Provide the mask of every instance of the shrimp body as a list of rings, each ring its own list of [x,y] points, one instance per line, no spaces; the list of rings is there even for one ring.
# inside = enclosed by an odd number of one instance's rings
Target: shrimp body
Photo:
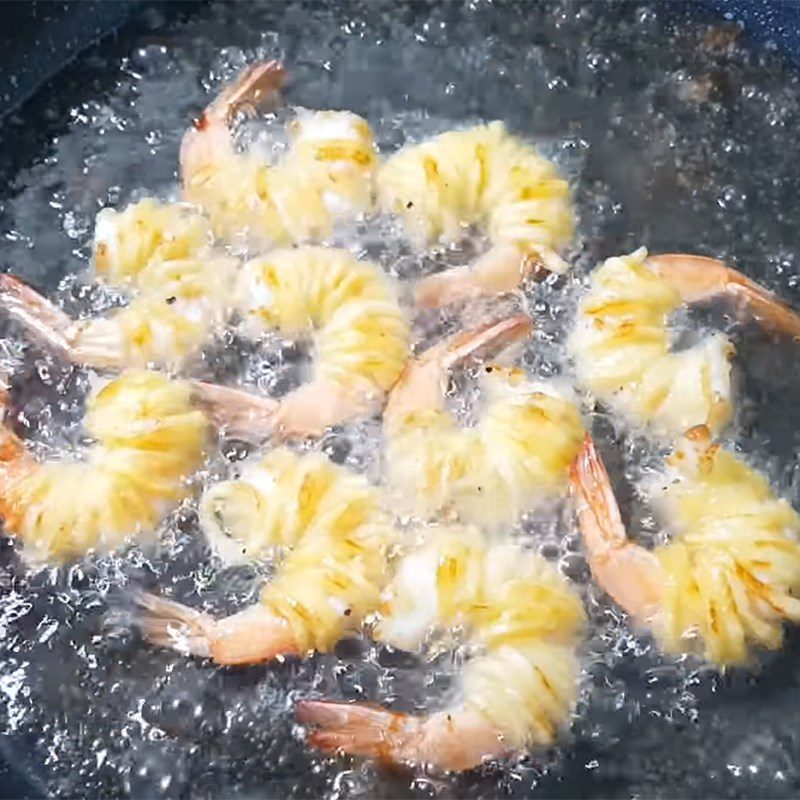
[[[244,71],[207,109],[200,124],[186,132],[181,149],[181,172],[185,198],[205,209],[218,236],[229,239],[248,231],[257,238],[278,245],[322,239],[329,237],[337,221],[353,217],[369,209],[372,203],[373,177],[377,162],[372,133],[365,120],[347,111],[310,111],[301,109],[289,126],[290,144],[285,157],[273,164],[254,152],[240,153],[234,145],[231,119],[237,109],[274,99],[282,83],[283,69],[274,62],[254,66]]]
[[[420,144],[406,147],[386,161],[378,175],[379,202],[384,211],[398,215],[403,221],[408,235],[419,247],[434,241],[452,242],[463,237],[469,225],[477,225],[488,234],[492,247],[472,268],[456,268],[423,280],[417,287],[417,303],[435,307],[479,293],[491,293],[514,290],[534,262],[553,272],[563,273],[568,267],[559,254],[573,236],[573,218],[567,181],[560,178],[554,165],[539,155],[535,149],[508,133],[501,121],[464,130],[447,132]]]
[[[707,429],[701,428],[689,432],[669,459],[667,480],[652,484],[654,498],[675,534],[671,542],[655,551],[665,577],[656,633],[666,652],[683,652],[692,638],[708,660],[721,664],[746,662],[751,646],[778,649],[783,642],[783,620],[800,621],[800,517],[785,499],[775,497],[767,481],[734,454],[711,444]]]
[[[153,262],[191,259],[207,248],[213,239],[210,224],[200,211],[187,204],[165,203],[147,198],[129,205],[120,213],[108,207],[100,211],[96,219],[94,245],[94,264],[97,275],[114,285],[136,284],[141,272]]]
[[[208,425],[203,414],[190,406],[190,386],[151,372],[129,371],[104,387],[89,400],[85,425],[96,443],[89,448],[83,461],[38,463],[27,454],[23,444],[5,429],[3,435],[7,446],[0,476],[3,484],[1,509],[6,531],[22,540],[27,555],[37,560],[67,560],[92,550],[105,551],[116,548],[131,534],[152,530],[169,507],[187,494],[184,478],[200,466],[208,439]]]
[[[298,109],[295,117],[289,125],[292,142],[289,156],[285,163],[287,170],[313,167],[319,170],[318,180],[319,196],[327,213],[332,219],[353,217],[372,208],[374,175],[378,162],[372,131],[364,119],[349,111],[312,110]]]
[[[444,407],[444,387],[441,370],[430,375],[438,384],[438,397],[429,397],[414,386],[412,366],[395,389],[383,424],[388,436],[386,463],[390,482],[409,514],[430,519],[446,511],[453,512],[462,520],[491,528],[510,524],[537,500],[566,490],[568,469],[583,439],[583,426],[578,408],[571,398],[551,383],[529,381],[521,370],[489,366],[480,374],[486,400],[482,416],[475,427],[463,429]]]
[[[456,526],[433,530],[433,536],[402,559],[387,592],[376,636],[386,642],[405,649],[416,649],[434,629],[457,627],[464,631],[473,654],[461,674],[460,703],[424,720],[356,705],[302,702],[298,711],[301,722],[320,725],[310,736],[311,743],[321,747],[403,761],[428,762],[441,769],[466,769],[477,765],[485,757],[497,757],[532,744],[550,745],[571,715],[577,699],[578,664],[576,650],[586,618],[580,601],[554,567],[536,555],[509,544],[489,545],[476,528]]]
[[[669,315],[683,304],[683,299],[677,288],[648,264],[646,250],[642,248],[628,256],[609,259],[593,273],[589,292],[580,303],[577,323],[569,342],[579,381],[599,399],[625,418],[639,424],[647,424],[663,435],[676,435],[694,425],[706,424],[713,430],[720,430],[732,415],[730,361],[735,349],[727,337],[719,333],[707,335],[692,347],[676,352],[672,351],[668,323]]]
[[[226,257],[208,255],[192,259],[153,262],[138,274],[138,290],[128,305],[105,316],[72,324],[67,333],[75,360],[92,366],[108,368],[158,366],[177,370],[193,357],[226,322],[233,300],[232,288],[236,272],[236,261]]]
[[[307,246],[291,250],[279,250],[244,265],[237,284],[237,306],[244,318],[244,330],[254,336],[273,328],[289,336],[314,334],[315,356],[312,380],[282,400],[275,425],[290,434],[320,431],[326,426],[352,417],[379,403],[398,378],[407,358],[410,334],[408,323],[390,283],[378,266],[357,260],[346,251],[330,248]]]
[[[627,538],[605,468],[589,439],[573,470],[573,487],[579,500],[579,521],[595,579],[630,613],[651,627],[663,649],[671,653],[695,652],[718,666],[747,663],[755,647],[778,649],[782,644],[784,620],[800,622],[800,518],[786,501],[775,497],[766,480],[732,453],[711,443],[709,428],[702,425],[687,431],[668,460],[669,470],[654,479],[648,493],[673,534],[670,542],[649,551]]]
[[[379,493],[365,479],[329,462],[323,455],[313,453],[297,454],[280,447],[244,469],[241,478],[216,484],[206,491],[200,506],[201,526],[215,549],[229,562],[279,552],[284,556],[273,579],[263,587],[260,605],[225,620],[207,620],[203,629],[193,634],[192,653],[212,656],[218,663],[239,663],[266,660],[284,652],[327,651],[346,634],[356,631],[364,616],[377,608],[385,577],[387,550],[394,542],[395,532],[381,506]],[[170,631],[179,630],[188,613],[187,609],[154,597],[147,602],[158,611],[147,615],[143,626],[150,641],[168,646],[178,645]],[[266,628],[271,635],[258,634]]]
[[[139,368],[152,366],[177,370],[184,366],[226,321],[230,311],[237,262],[210,249],[211,235],[203,216],[189,206],[144,200],[118,213],[108,208],[98,214],[95,244],[95,264],[98,275],[113,283],[126,285],[131,295],[128,304],[95,318],[73,321],[64,312],[13,275],[0,275],[0,306],[44,344],[56,348],[72,362],[101,369]]]

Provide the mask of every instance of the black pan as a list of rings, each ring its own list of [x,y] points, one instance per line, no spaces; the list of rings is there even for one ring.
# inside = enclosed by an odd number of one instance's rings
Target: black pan
[[[48,290],[84,263],[89,230],[64,219],[65,207],[89,219],[101,202],[126,202],[130,192],[147,186],[158,192],[173,182],[179,130],[208,97],[196,77],[214,71],[213,52],[234,44],[248,57],[271,42],[260,34],[276,30],[295,79],[290,91],[294,102],[339,105],[366,112],[389,108],[438,112],[455,119],[499,116],[554,149],[577,182],[583,239],[575,255],[583,266],[646,241],[653,251],[686,249],[724,256],[798,306],[800,242],[797,235],[800,101],[794,60],[800,51],[798,6],[777,2],[640,5],[567,4],[560,9],[525,3],[395,4],[241,4],[210,8],[206,3],[126,2],[0,3],[0,267],[14,270]],[[170,732],[165,740],[129,743],[126,718],[86,717],[88,730],[98,730],[108,746],[108,760],[84,780],[69,774],[85,761],[86,750],[55,749],[61,762],[44,766],[53,728],[21,728],[1,738],[0,797],[41,797],[48,793],[90,796],[496,797],[796,797],[800,792],[800,638],[791,633],[784,649],[755,674],[733,673],[722,677],[669,665],[626,638],[593,641],[597,653],[616,648],[604,664],[596,659],[581,716],[559,758],[536,755],[518,766],[442,780],[346,770],[344,761],[314,769],[315,762],[293,738],[288,716],[271,719],[260,706],[268,695],[284,697],[318,669],[331,692],[353,697],[352,669],[364,658],[358,643],[336,653],[346,669],[336,674],[333,661],[226,671],[181,663],[166,687],[158,683],[175,660],[162,653],[153,660],[135,639],[122,637],[106,656],[118,680],[142,695],[142,714]],[[737,442],[757,455],[785,494],[797,504],[798,384],[793,345],[774,345],[750,329],[737,338],[744,404]],[[101,175],[70,168],[73,147],[84,154],[74,109],[120,95],[120,82],[143,69],[176,69],[187,90],[179,97],[150,90],[130,99],[149,125],[172,130],[132,163],[124,161],[125,133],[111,133],[103,156],[115,165]],[[50,710],[41,719],[53,724],[63,710],[92,709],[80,664],[66,660],[66,675],[55,643],[32,690]],[[253,727],[222,733],[225,707],[253,697]],[[170,47],[177,40],[183,49],[177,64],[138,60],[141,48]],[[191,722],[180,683],[203,688],[203,720]],[[17,566],[7,546],[3,549],[0,592],[8,592]],[[33,637],[49,610],[44,607],[13,632]],[[100,630],[102,608],[69,618],[92,631]],[[32,591],[55,609],[59,587],[45,590],[35,582]],[[367,696],[381,700],[374,674],[363,679]],[[327,67],[315,61],[316,35],[329,58]],[[0,682],[17,667],[0,654]],[[14,726],[0,697],[0,731]],[[428,78],[455,85],[453,91],[434,91]],[[487,52],[503,54],[508,70],[485,58]],[[52,170],[46,161],[54,152],[68,165]],[[54,191],[66,191],[66,205],[51,206]],[[409,665],[389,659],[388,666],[402,676]],[[43,179],[42,191],[27,196],[26,186]],[[31,366],[30,386],[47,391]],[[424,687],[409,683],[409,696],[424,695]],[[730,24],[740,18],[748,23],[743,35]],[[420,27],[433,17],[444,29]],[[362,51],[371,36],[383,45]]]

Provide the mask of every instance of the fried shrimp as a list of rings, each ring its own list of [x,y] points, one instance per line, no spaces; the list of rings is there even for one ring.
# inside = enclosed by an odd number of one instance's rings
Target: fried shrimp
[[[276,103],[284,78],[284,69],[278,62],[265,62],[246,68],[208,107],[197,123],[184,134],[180,156],[184,198],[206,209],[218,236],[231,239],[244,232],[262,241],[278,245],[319,240],[329,237],[337,221],[353,218],[371,208],[373,196],[373,174],[377,165],[377,157],[370,128],[364,119],[348,111],[318,111],[299,109],[296,118],[288,125],[291,142],[287,153],[277,164],[271,164],[255,152],[239,153],[235,144],[233,127],[236,117],[244,113],[252,115],[257,107]]]
[[[179,370],[191,360],[225,322],[230,312],[231,288],[236,272],[236,260],[217,254],[206,254],[184,260],[152,261],[137,274],[135,291],[128,305],[112,310],[103,316],[82,320],[72,320],[59,308],[14,275],[0,275],[0,306],[42,344],[54,349],[71,362],[100,369],[120,370],[129,367],[156,367]]]
[[[296,454],[280,447],[244,469],[241,478],[212,486],[203,497],[200,510],[201,524],[213,547],[229,562],[277,551],[286,553],[274,578],[264,586],[260,603],[228,618],[218,620],[165,599],[147,595],[142,600],[141,628],[146,639],[155,644],[214,659],[219,664],[238,664],[265,661],[283,654],[330,650],[340,638],[357,630],[364,616],[377,608],[385,577],[388,549],[395,540],[394,529],[381,506],[379,492],[361,477],[315,453]]]
[[[668,459],[668,468],[648,489],[655,506],[674,535],[669,543],[649,551],[628,539],[605,468],[589,437],[575,465],[571,481],[578,506],[579,522],[595,580],[634,618],[650,626],[662,648],[669,653],[695,652],[718,666],[747,663],[754,648],[778,649],[782,645],[784,621],[800,622],[800,518],[787,501],[776,497],[765,479],[732,453],[712,443],[706,425],[689,429]]]
[[[540,557],[509,544],[490,545],[477,529],[455,526],[432,530],[429,539],[402,559],[390,585],[376,634],[380,640],[404,649],[417,649],[435,629],[462,629],[472,654],[461,674],[459,703],[430,716],[412,716],[365,704],[307,700],[297,703],[298,722],[312,728],[307,741],[319,749],[433,766],[441,770],[465,770],[529,746],[553,744],[560,729],[568,723],[576,702],[579,668],[576,651],[586,619],[580,601],[554,567]]]
[[[531,327],[527,316],[510,317],[485,329],[457,335],[435,346],[410,363],[391,394],[384,416],[384,430],[388,438],[386,458],[387,475],[404,510],[428,520],[450,511],[463,521],[491,527],[509,525],[538,499],[567,490],[567,469],[581,445],[583,427],[577,405],[553,383],[529,380],[521,371],[488,364],[480,374],[485,396],[485,409],[477,426],[462,429],[444,406],[449,370],[474,354],[498,349],[527,335]]]
[[[154,262],[191,260],[208,249],[213,240],[210,224],[200,210],[188,204],[160,202],[151,198],[147,198],[128,206],[119,212],[107,207],[96,216],[93,250],[95,274],[112,285],[137,285],[140,274]]]
[[[697,256],[665,255],[649,257],[644,247],[628,256],[609,259],[592,273],[590,290],[579,306],[577,321],[569,342],[579,381],[604,403],[632,423],[647,425],[660,434],[672,437],[697,424],[707,424],[714,432],[725,426],[732,416],[730,360],[734,352],[733,344],[721,332],[704,336],[692,347],[673,352],[668,322],[670,314],[683,304],[707,300],[717,296],[730,297],[764,326],[800,337],[800,317],[771,294],[718,261]]]
[[[254,336],[271,329],[293,336],[302,334],[313,338],[316,354],[312,380],[278,400],[215,384],[192,381],[193,398],[208,410],[216,424],[232,436],[258,442],[285,437],[317,436],[330,426],[379,410],[388,391],[400,374],[408,357],[409,325],[389,281],[378,266],[357,260],[345,251],[308,246],[290,250],[281,250],[247,264],[237,278],[234,262],[227,259],[153,262],[138,275],[140,290],[129,305],[101,318],[73,322],[58,308],[12,275],[0,276],[0,304],[38,340],[54,347],[71,361],[98,368],[112,369],[143,364],[176,369],[187,366],[210,335],[229,321],[231,310],[239,307],[243,331]]]
[[[28,557],[34,560],[62,561],[94,551],[111,551],[129,536],[151,532],[170,507],[189,493],[185,479],[201,466],[214,429],[235,430],[239,438],[256,443],[263,441],[263,426],[258,422],[272,412],[272,401],[239,390],[192,381],[173,380],[160,373],[130,369],[89,397],[84,426],[94,443],[77,460],[37,462],[20,439],[6,426],[0,426],[0,513],[6,532],[20,539]],[[9,397],[7,377],[0,375],[0,399],[5,406]]]
[[[416,304],[421,307],[438,307],[476,295],[513,291],[536,266],[561,274],[568,266],[558,254],[571,240],[574,225],[567,181],[560,178],[555,167],[529,145],[510,134],[500,121],[465,130],[447,132],[420,144],[406,147],[387,160],[378,174],[379,203],[384,211],[401,216],[410,238],[420,246],[436,240],[450,242],[462,237],[467,227],[474,224],[485,230],[491,243],[489,251],[472,266],[452,269],[419,281],[416,290]]]
[[[94,256],[95,273],[99,281],[125,288],[129,295],[128,304],[91,319],[71,320],[64,312],[14,275],[0,275],[0,307],[43,345],[54,349],[71,362],[95,368],[117,370],[129,367],[153,367],[180,370],[225,322],[230,312],[231,290],[238,262],[212,249],[213,238],[208,222],[198,210],[185,204],[169,204],[146,198],[118,212],[108,208],[98,214],[95,227]]]
[[[64,561],[93,551],[110,551],[123,543],[130,536],[151,532],[171,506],[188,494],[185,478],[201,465],[209,436],[209,425],[203,414],[192,407],[189,383],[174,381],[156,373],[131,370],[112,381],[89,399],[84,426],[94,442],[83,455],[83,460],[38,462],[29,453],[24,444],[8,427],[0,427],[0,512],[6,533],[20,539],[27,557],[37,561]]]
[[[275,329],[288,336],[313,335],[315,357],[311,380],[272,404],[272,410],[259,418],[264,433],[273,437],[318,435],[328,426],[358,417],[381,407],[386,393],[396,381],[406,363],[410,336],[409,325],[390,282],[377,265],[359,261],[344,250],[307,246],[291,250],[280,250],[245,264],[238,280],[236,304],[243,318],[243,331],[255,336]],[[253,419],[246,419],[244,426],[252,429]]]

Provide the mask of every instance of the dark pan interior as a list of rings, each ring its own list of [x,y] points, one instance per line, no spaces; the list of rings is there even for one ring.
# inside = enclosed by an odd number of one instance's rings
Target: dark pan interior
[[[570,135],[580,153],[581,217],[584,234],[579,257],[586,264],[646,241],[652,250],[697,250],[734,259],[745,271],[800,307],[797,221],[800,217],[797,168],[800,146],[793,143],[800,118],[800,80],[793,64],[800,53],[800,8],[787,3],[713,3],[611,6],[566,4],[571,42],[596,49],[598,61],[587,72],[585,56],[565,52],[563,70],[573,85],[595,93],[596,107],[568,84],[558,104],[543,90],[528,99],[525,88],[539,62],[532,58],[494,92],[481,86],[485,64],[475,67],[473,92],[447,109],[457,119],[462,101],[465,116],[510,116],[545,139]],[[470,774],[450,783],[411,782],[404,776],[381,775],[371,787],[380,796],[494,797],[501,791],[513,797],[797,797],[800,790],[800,638],[792,633],[783,651],[755,675],[697,673],[690,686],[653,662],[620,659],[594,676],[598,694],[555,767],[543,774],[537,762],[527,764],[513,777]],[[205,2],[0,3],[0,268],[20,271],[47,289],[76,267],[68,254],[51,260],[52,246],[32,241],[25,249],[12,237],[21,185],[70,126],[70,109],[113,92],[121,61],[136,48],[167,41],[186,24],[210,14]],[[799,481],[796,473],[798,377],[792,346],[774,346],[756,334],[738,342],[747,406],[738,439],[745,447],[757,442],[765,460],[775,457],[782,488],[797,506]],[[301,756],[293,757],[266,775],[254,768],[236,791],[217,775],[186,773],[164,795],[314,796],[335,791]],[[536,25],[540,17],[519,3],[497,3],[481,10],[481,24],[463,28],[475,41],[457,42],[463,5],[452,3],[442,13],[451,24],[450,47],[475,45],[480,37],[511,38],[518,50],[558,48]],[[37,773],[22,758],[26,740],[5,736],[0,756],[0,797],[40,797],[52,786],[25,776]],[[415,30],[437,4],[335,4],[331,19],[359,18],[378,29],[392,16],[399,30]],[[379,56],[371,56],[375,70],[363,86],[423,107],[430,100],[414,83],[414,59],[395,58],[382,73]],[[303,14],[319,14],[322,3],[264,4],[259,18],[294,42],[303,40]],[[86,795],[154,797],[155,787],[146,781],[109,782],[87,785]],[[692,32],[742,19],[747,28],[732,50]],[[247,671],[207,684],[244,691],[263,680],[264,671]],[[611,31],[644,24],[652,57]],[[674,79],[652,89],[637,80],[636,59]],[[206,29],[216,42],[251,46],[244,29],[232,23],[230,43],[223,28]],[[335,62],[330,84],[342,104],[361,102],[355,88],[350,99]],[[691,709],[681,714],[657,698],[688,691]],[[202,103],[200,86],[172,116],[185,119]],[[775,81],[768,98],[751,100],[747,93],[761,78]],[[156,165],[175,163],[175,142],[158,153]],[[42,227],[61,222],[42,197]],[[616,141],[606,135],[620,114],[636,121],[618,126]],[[681,95],[681,73],[703,96]],[[123,193],[145,185],[134,175],[125,175]],[[520,96],[518,109],[503,109],[500,99]],[[430,63],[438,63],[434,48],[423,51]],[[229,742],[247,755],[245,739]]]

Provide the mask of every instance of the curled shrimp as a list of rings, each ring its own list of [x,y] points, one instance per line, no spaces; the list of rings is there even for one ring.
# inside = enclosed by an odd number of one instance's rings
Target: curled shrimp
[[[9,427],[0,425],[0,513],[6,532],[20,540],[27,559],[34,561],[64,561],[93,551],[112,551],[130,537],[149,535],[171,507],[189,494],[190,488],[185,479],[201,466],[214,429],[234,429],[240,438],[260,444],[264,435],[262,420],[272,414],[272,402],[239,390],[191,381],[173,380],[160,373],[133,369],[125,371],[89,397],[84,425],[93,442],[78,460],[38,462]],[[8,378],[4,375],[0,381],[0,398],[5,405],[9,400]]]
[[[332,248],[306,246],[290,250],[279,250],[245,264],[237,282],[236,304],[243,319],[243,332],[256,336],[272,329],[290,336],[313,335],[315,356],[311,380],[279,400],[272,401],[273,413],[259,416],[264,432],[273,437],[318,435],[331,425],[350,420],[381,408],[387,391],[394,385],[407,360],[410,334],[409,325],[391,284],[378,265],[357,260],[346,251]],[[220,397],[220,390],[210,388],[210,396]],[[251,420],[244,420],[245,428],[252,428]]]
[[[707,424],[714,432],[724,427],[732,416],[730,361],[735,349],[729,339],[720,333],[703,336],[695,345],[675,353],[671,348],[668,316],[683,304],[709,300],[716,296],[730,297],[765,327],[800,338],[800,316],[762,288],[715,259],[678,254],[650,256],[643,247],[628,256],[610,259],[592,273],[590,292],[582,299],[569,344],[580,382],[624,418],[671,437],[697,424]]]
[[[0,275],[0,306],[38,340],[55,349],[72,362],[103,369],[118,369],[130,366],[166,367],[175,370],[186,367],[215,332],[225,326],[239,312],[242,333],[257,337],[270,330],[314,339],[316,359],[310,381],[280,400],[254,396],[247,403],[245,393],[199,382],[195,385],[197,397],[220,408],[230,396],[232,410],[242,411],[239,426],[230,413],[225,420],[231,434],[251,438],[258,428],[260,438],[319,435],[325,428],[378,410],[407,360],[410,329],[393,286],[378,265],[358,260],[342,249],[305,246],[289,250],[278,250],[247,263],[239,273],[234,260],[207,252],[188,260],[152,261],[138,271],[135,280],[136,292],[129,305],[101,317],[73,322],[57,307],[13,275]]]
[[[265,661],[280,655],[329,650],[340,638],[357,630],[364,616],[377,608],[387,563],[387,551],[396,536],[381,506],[379,493],[365,479],[329,462],[325,457],[315,453],[296,454],[280,447],[259,461],[246,466],[240,478],[211,486],[201,501],[200,522],[213,547],[228,561],[257,557],[280,548],[286,554],[273,579],[264,586],[259,604],[220,620],[165,599],[146,594],[141,600],[141,630],[149,642],[213,660],[220,664],[238,664]]]
[[[495,122],[465,130],[447,132],[423,143],[404,148],[385,162],[378,175],[379,200],[383,210],[400,216],[410,237],[420,246],[435,240],[452,241],[462,237],[466,227],[475,223],[486,230],[492,247],[472,266],[452,269],[419,281],[414,296],[419,307],[437,307],[482,294],[496,294],[515,290],[523,278],[537,268],[561,274],[568,267],[558,254],[571,240],[574,225],[567,181],[560,178],[555,167],[526,143],[509,134],[502,122]]]
[[[209,105],[199,120],[185,133],[181,146],[180,159],[184,198],[206,209],[217,235],[230,239],[248,231],[259,240],[278,245],[328,238],[337,220],[353,218],[371,207],[373,175],[377,161],[371,130],[365,120],[350,112],[300,110],[288,128],[292,140],[287,153],[277,164],[271,164],[254,152],[238,153],[234,140],[233,123],[238,113],[252,113],[258,107],[275,103],[284,80],[283,65],[275,61],[256,64],[242,71],[228,87]]]
[[[130,367],[155,367],[179,370],[196,357],[215,331],[223,326],[229,314],[231,286],[237,262],[224,256],[211,256],[178,261],[153,262],[138,275],[138,290],[127,305],[95,318],[73,320],[59,308],[18,278],[8,274],[0,275],[0,307],[38,341],[73,363],[103,370],[118,370]]]
[[[127,305],[95,318],[74,320],[20,279],[10,274],[0,275],[0,306],[41,344],[55,350],[71,362],[101,369],[154,366],[177,370],[186,365],[225,322],[230,312],[232,287],[238,262],[211,249],[212,238],[204,217],[191,207],[145,199],[119,212],[106,208],[97,215],[94,245],[95,273],[100,280],[125,287],[131,296]]]
[[[21,540],[24,555],[32,561],[64,561],[91,551],[107,551],[115,548],[130,536],[150,532],[170,507],[189,492],[184,479],[201,465],[209,439],[209,426],[205,416],[191,405],[191,386],[148,371],[128,371],[90,396],[84,425],[95,443],[85,451],[83,460],[39,462],[33,458],[21,440],[6,426],[0,427],[0,513],[7,533]]]
[[[484,411],[477,426],[462,429],[444,406],[449,370],[469,357],[494,351],[524,337],[530,330],[530,322],[526,316],[513,316],[486,328],[456,336],[433,347],[409,365],[391,393],[384,416],[384,427],[388,440],[386,462],[388,476],[402,506],[412,514],[429,519],[450,511],[463,520],[486,526],[506,525],[512,522],[538,498],[555,495],[567,489],[567,470],[579,448],[584,430],[577,406],[555,383],[529,380],[522,371],[489,364],[481,370],[480,379],[486,398]]]
[[[97,214],[93,247],[94,270],[97,276],[113,286],[137,285],[141,272],[154,262],[193,260],[199,254],[207,252],[214,239],[208,220],[200,210],[188,204],[159,202],[151,197],[129,205],[120,212],[106,207]]]
[[[401,372],[408,354],[409,325],[389,283],[377,266],[356,260],[343,251],[309,247],[277,252],[246,265],[237,282],[230,260],[152,262],[137,278],[142,291],[127,306],[104,317],[73,322],[60,309],[14,276],[0,274],[0,305],[37,340],[48,345],[70,361],[102,369],[118,369],[140,365],[185,368],[214,330],[223,327],[239,303],[244,319],[243,331],[252,335],[272,328],[290,334],[314,335],[316,346],[315,368],[311,380],[278,400],[237,389],[199,381],[192,382],[193,398],[208,410],[218,427],[230,435],[253,442],[319,435],[328,427],[379,410],[387,392]]]
[[[712,443],[709,428],[700,425],[686,432],[668,459],[668,469],[654,480],[648,490],[661,516],[674,534],[670,542],[651,551],[628,539],[605,468],[589,436],[573,468],[572,485],[577,504],[579,523],[595,580],[635,619],[651,627],[662,648],[669,653],[698,652],[708,661],[721,666],[746,663],[755,647],[778,649],[782,644],[784,620],[800,622],[800,542],[800,518],[786,500],[776,498],[765,479],[732,453]]]
[[[531,745],[551,745],[573,712],[577,697],[578,664],[576,650],[585,622],[582,604],[553,566],[536,555],[509,544],[489,544],[477,529],[454,526],[433,530],[427,541],[402,559],[388,590],[376,636],[382,641],[407,649],[417,648],[435,629],[459,627],[478,654],[468,661],[461,675],[461,703],[429,716],[406,715],[366,704],[307,700],[297,703],[297,721],[312,728],[307,741],[324,751],[340,751],[392,761],[430,765],[441,770],[465,770]]]

